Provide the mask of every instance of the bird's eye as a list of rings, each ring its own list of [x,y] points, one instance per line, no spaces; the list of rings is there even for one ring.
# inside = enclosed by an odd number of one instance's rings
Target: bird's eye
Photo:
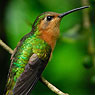
[[[47,21],[51,21],[54,17],[55,16],[47,16]]]

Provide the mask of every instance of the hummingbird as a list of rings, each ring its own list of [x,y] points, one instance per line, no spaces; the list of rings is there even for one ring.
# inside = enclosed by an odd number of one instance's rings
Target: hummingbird
[[[54,48],[56,44],[56,40],[58,39],[60,32],[60,23],[63,17],[71,13],[82,9],[89,8],[89,6],[84,6],[79,8],[73,9],[71,10],[63,13],[49,12],[45,12],[38,16],[34,22],[32,26],[32,28],[31,32],[27,34],[21,39],[16,48],[15,48],[13,53],[11,57],[11,62],[9,71],[8,76],[8,78],[6,86],[5,93],[4,95],[29,95],[33,88],[34,87],[41,76],[41,75],[47,64],[52,55]]]

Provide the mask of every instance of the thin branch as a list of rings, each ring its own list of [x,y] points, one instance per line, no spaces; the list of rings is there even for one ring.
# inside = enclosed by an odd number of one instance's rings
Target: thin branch
[[[89,10],[83,10],[83,25],[84,29],[89,30],[85,32],[88,32],[89,35],[88,44],[89,42],[88,47],[88,52],[92,57],[94,67],[95,69],[95,49],[93,40],[92,36],[91,25],[90,21]],[[84,5],[89,5],[89,0],[81,0],[83,6]]]
[[[68,95],[70,94],[64,93],[57,88],[49,82],[43,77],[42,78],[41,76],[40,81],[43,83],[51,90],[55,93],[59,95]]]
[[[0,39],[0,45],[7,51],[11,54],[13,53],[13,50]]]
[[[86,10],[82,10],[83,12],[83,27],[88,30],[88,28],[89,30],[91,25],[90,24],[89,14],[89,10],[88,9]],[[89,5],[89,1],[87,0],[81,0],[82,6]]]
[[[41,77],[40,80],[43,84],[47,86],[50,90],[54,92],[58,95],[68,95],[70,94],[66,94],[61,91],[53,85],[47,81],[44,77]],[[0,45],[7,51],[11,54],[13,53],[13,50],[0,39]]]

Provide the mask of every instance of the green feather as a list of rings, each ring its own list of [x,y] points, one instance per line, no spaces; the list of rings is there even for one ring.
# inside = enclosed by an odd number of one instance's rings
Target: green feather
[[[38,29],[37,25],[39,24],[40,20],[44,18],[45,15],[43,14],[37,18],[34,23],[32,27],[32,31],[26,35],[21,39],[20,43],[17,47],[17,48],[12,57],[12,61],[11,65],[12,64],[10,68],[8,79],[7,85],[6,90],[7,88],[6,95],[13,95],[13,92],[12,91],[14,88],[18,79],[20,76],[24,71],[25,67],[27,64],[29,60],[29,59],[34,53],[38,55],[37,56],[43,60],[47,60],[48,58],[48,52],[49,52],[51,48],[45,41],[40,38],[40,31]]]
[[[23,41],[22,45],[21,45],[16,53],[13,58],[13,61],[10,73],[10,76],[8,77],[10,77],[7,84],[7,87],[9,87],[8,89],[10,90],[10,86],[12,90],[13,89],[17,81],[17,80],[20,76],[24,70],[25,67],[28,62],[30,57],[31,57],[31,55],[35,53],[36,54],[40,57],[38,58],[42,58],[43,60],[47,59],[47,55],[49,50],[50,50],[50,46],[43,40],[39,38],[39,31],[37,31],[32,35],[30,34],[28,38]]]

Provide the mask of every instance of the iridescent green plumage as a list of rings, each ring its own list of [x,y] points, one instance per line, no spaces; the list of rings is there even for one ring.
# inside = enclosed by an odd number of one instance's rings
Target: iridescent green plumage
[[[18,79],[24,71],[25,70],[25,66],[26,66],[30,58],[33,54],[37,54],[37,56],[43,60],[48,60],[50,55],[51,48],[45,41],[40,38],[40,31],[39,31],[37,26],[42,17],[44,17],[44,15],[43,15],[39,17],[38,17],[36,21],[34,22],[32,32],[31,32],[22,38],[20,42],[14,51],[14,54],[12,56],[12,60],[10,70],[8,77],[7,87],[6,90],[7,90],[6,95],[13,95],[13,90],[18,80]]]

